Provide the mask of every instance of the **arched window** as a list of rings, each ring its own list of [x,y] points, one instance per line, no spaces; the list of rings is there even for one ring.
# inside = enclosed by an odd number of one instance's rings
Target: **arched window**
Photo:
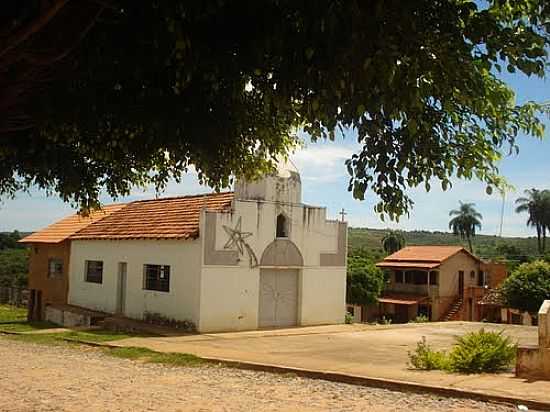
[[[277,216],[276,225],[276,237],[279,238],[287,238],[289,233],[288,220],[284,214],[280,214]]]

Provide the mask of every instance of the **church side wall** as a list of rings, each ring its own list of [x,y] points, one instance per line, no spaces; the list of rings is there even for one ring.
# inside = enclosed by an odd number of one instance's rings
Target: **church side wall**
[[[198,323],[199,312],[200,268],[201,244],[199,240],[184,241],[176,240],[124,240],[120,241],[104,240],[80,240],[71,242],[70,277],[68,303],[87,308],[112,313],[116,312],[118,293],[118,272],[119,262],[127,262],[127,276],[124,314],[131,318],[142,319],[145,312],[159,313],[166,317],[178,320],[189,320]],[[170,265],[170,292],[144,290],[144,264]],[[103,280],[101,284],[85,282],[85,260],[96,260],[103,261]]]

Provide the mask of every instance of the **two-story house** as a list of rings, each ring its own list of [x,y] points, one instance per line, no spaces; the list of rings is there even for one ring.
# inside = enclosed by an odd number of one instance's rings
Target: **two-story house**
[[[486,263],[460,246],[409,246],[387,257],[376,265],[386,271],[389,279],[382,296],[379,300],[376,316],[390,318],[395,323],[409,322],[421,314],[434,321],[449,320],[481,320],[482,311],[478,303],[487,290],[501,283],[507,272],[500,264]]]

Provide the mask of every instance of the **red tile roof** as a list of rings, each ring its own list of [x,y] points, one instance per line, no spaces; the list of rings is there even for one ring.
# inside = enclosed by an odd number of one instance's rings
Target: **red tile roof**
[[[106,205],[100,210],[92,212],[86,217],[76,214],[67,217],[55,223],[20,240],[21,243],[59,243],[81,230],[95,222],[101,220],[126,206],[126,204],[115,204],[111,205]]]
[[[435,262],[422,262],[400,261],[383,261],[376,264],[377,267],[388,268],[410,268],[429,269],[433,269],[439,267],[441,263]]]
[[[458,253],[465,253],[474,259],[479,261],[481,260],[461,246],[408,246],[387,257],[381,262],[375,265],[379,267],[396,268],[409,268],[430,269],[438,267],[444,261]]]
[[[165,198],[133,202],[129,203],[122,209],[72,235],[70,239],[179,239],[196,238],[199,234],[199,221],[200,213],[203,208],[214,211],[219,211],[229,209],[234,196],[232,192]]]

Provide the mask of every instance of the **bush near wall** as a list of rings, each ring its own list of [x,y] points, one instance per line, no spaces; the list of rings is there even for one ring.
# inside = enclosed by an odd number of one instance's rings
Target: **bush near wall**
[[[424,370],[443,370],[451,372],[468,373],[491,373],[504,371],[510,368],[516,356],[517,345],[501,332],[493,332],[482,329],[480,331],[472,332],[457,338],[456,342],[450,352],[432,350],[434,349],[427,344],[425,337],[417,345],[415,351],[409,353],[409,363],[412,368]]]

